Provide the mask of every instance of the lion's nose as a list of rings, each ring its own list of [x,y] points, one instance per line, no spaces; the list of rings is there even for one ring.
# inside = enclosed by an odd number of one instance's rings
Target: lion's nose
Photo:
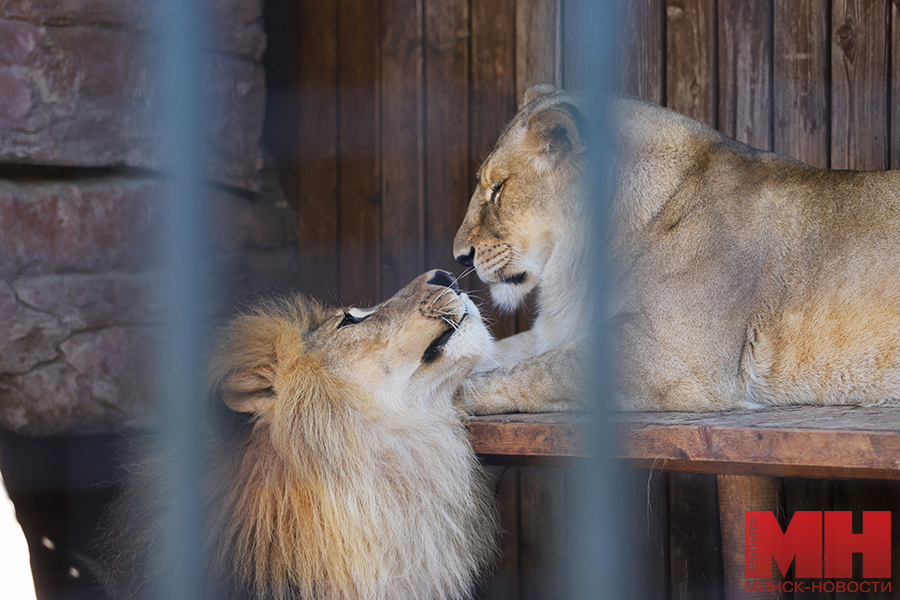
[[[458,262],[465,267],[470,267],[474,265],[475,248],[470,246],[470,252],[466,255],[459,255],[455,257]]]
[[[431,285],[436,285],[450,288],[454,291],[458,292],[459,290],[458,286],[452,274],[441,270],[436,270],[428,281],[427,283]]]

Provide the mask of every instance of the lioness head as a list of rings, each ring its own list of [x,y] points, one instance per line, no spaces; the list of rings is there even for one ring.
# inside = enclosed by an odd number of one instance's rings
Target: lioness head
[[[259,420],[271,419],[280,402],[294,402],[328,386],[343,387],[347,397],[385,406],[413,400],[424,402],[442,392],[451,393],[479,360],[489,352],[491,339],[474,304],[465,293],[460,292],[451,274],[437,270],[421,275],[388,300],[372,308],[327,309],[301,296],[279,305],[269,304],[235,320],[226,332],[223,344],[212,364],[212,378],[227,406],[238,412],[254,413]]]
[[[489,284],[492,297],[497,304],[508,309],[515,308],[528,293],[538,285],[551,258],[559,249],[563,236],[577,236],[576,230],[584,227],[580,194],[584,144],[579,125],[582,119],[575,96],[545,84],[532,87],[525,93],[523,104],[480,169],[478,184],[470,202],[464,221],[454,239],[454,257],[465,266],[473,266],[481,280]]]

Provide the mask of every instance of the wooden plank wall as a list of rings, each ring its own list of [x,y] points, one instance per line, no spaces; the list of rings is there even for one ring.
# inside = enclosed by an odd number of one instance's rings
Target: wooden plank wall
[[[428,267],[460,271],[451,254],[452,239],[475,184],[475,174],[528,86],[540,82],[573,85],[577,47],[568,34],[575,30],[575,0],[269,0],[266,10],[270,99],[266,133],[287,196],[297,210],[302,262],[300,288],[334,302],[364,305],[382,300]],[[900,168],[900,2],[885,0],[624,0],[620,8],[619,85],[623,91],[677,109],[759,148],[775,150],[817,166],[861,169]],[[634,505],[643,572],[635,598],[680,599],[721,597],[723,581],[715,481],[712,476],[633,472],[622,501]],[[559,469],[534,468],[496,470],[506,532],[499,571],[479,592],[483,599],[565,599],[566,547],[567,472]],[[886,486],[794,480],[785,482],[786,511],[864,506],[871,511],[898,504],[897,490]],[[498,337],[529,327],[526,311],[517,316],[488,313]],[[482,286],[470,276],[461,284],[491,304]]]

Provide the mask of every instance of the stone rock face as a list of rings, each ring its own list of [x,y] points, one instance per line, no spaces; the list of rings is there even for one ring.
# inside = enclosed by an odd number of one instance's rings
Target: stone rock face
[[[96,432],[149,423],[153,414],[154,363],[164,343],[165,277],[167,266],[161,259],[167,241],[164,229],[165,165],[157,121],[162,103],[157,62],[161,44],[154,30],[156,0],[0,0],[0,324],[0,426],[28,434]],[[296,276],[295,217],[277,195],[277,181],[264,177],[262,139],[265,102],[265,78],[261,60],[265,45],[261,0],[197,0],[207,2],[208,17],[197,37],[204,45],[204,130],[208,149],[204,175],[214,184],[205,189],[210,203],[208,265],[215,292],[207,313],[213,318],[256,291],[290,287]]]
[[[49,434],[106,431],[142,423],[149,409],[153,349],[161,342],[158,329],[142,327],[109,327],[98,330],[72,334],[57,344],[55,359],[40,363],[23,372],[0,374],[0,425],[19,433],[44,435]]]
[[[118,177],[106,177],[66,182],[22,182],[0,181],[0,231],[11,233],[0,236],[0,279],[12,280],[19,277],[52,274],[117,271],[138,271],[156,268],[159,256],[158,245],[165,242],[161,226],[165,184],[159,180]],[[211,252],[216,255],[230,255],[251,248],[269,249],[282,247],[292,241],[296,235],[291,211],[265,198],[251,200],[216,188],[207,188],[210,207]]]
[[[155,196],[159,191],[159,183],[116,178],[83,181],[40,183],[16,183],[0,181],[0,229],[14,234],[0,236],[0,278],[8,280],[18,277],[53,273],[118,271],[150,268],[152,257],[153,227],[162,219],[161,206]]]
[[[0,182],[0,290],[0,366],[0,426],[22,433],[39,434],[101,431],[144,423],[148,416],[152,367],[161,340],[164,303],[162,283],[166,266],[155,258],[166,238],[160,224],[166,184],[157,180],[108,177],[67,182]],[[265,198],[251,199],[210,187],[207,197],[211,205],[209,272],[218,277],[210,313],[220,313],[255,291],[288,287],[296,275],[295,234],[292,212]]]
[[[0,14],[4,20],[19,21],[42,27],[98,27],[119,29],[135,32],[147,32],[151,27],[154,16],[152,3],[147,0],[0,0]],[[265,46],[265,35],[262,28],[262,4],[257,0],[208,0],[206,7],[210,25],[204,35],[209,50],[226,54],[232,54],[257,62],[261,59]]]
[[[57,0],[49,2],[0,0],[0,162],[6,163],[90,167],[128,166],[159,171],[164,166],[156,124],[160,109],[160,75],[156,70],[156,57],[160,49],[149,28],[153,18],[149,0]],[[265,44],[259,0],[212,0],[203,90],[206,94],[206,140],[210,151],[206,167],[209,178],[243,189],[259,191],[262,185],[263,158],[261,144],[265,97],[265,77],[260,61]]]

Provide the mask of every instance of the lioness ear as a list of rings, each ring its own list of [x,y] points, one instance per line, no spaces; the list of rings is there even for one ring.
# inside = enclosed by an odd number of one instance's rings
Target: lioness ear
[[[545,83],[537,84],[530,87],[524,92],[522,103],[519,107],[520,109],[524,106],[537,99],[555,92],[559,90],[554,85]]]
[[[569,155],[581,153],[584,147],[577,123],[566,111],[552,109],[535,114],[529,118],[526,136],[526,143],[530,145],[534,151],[553,159],[552,165]]]

